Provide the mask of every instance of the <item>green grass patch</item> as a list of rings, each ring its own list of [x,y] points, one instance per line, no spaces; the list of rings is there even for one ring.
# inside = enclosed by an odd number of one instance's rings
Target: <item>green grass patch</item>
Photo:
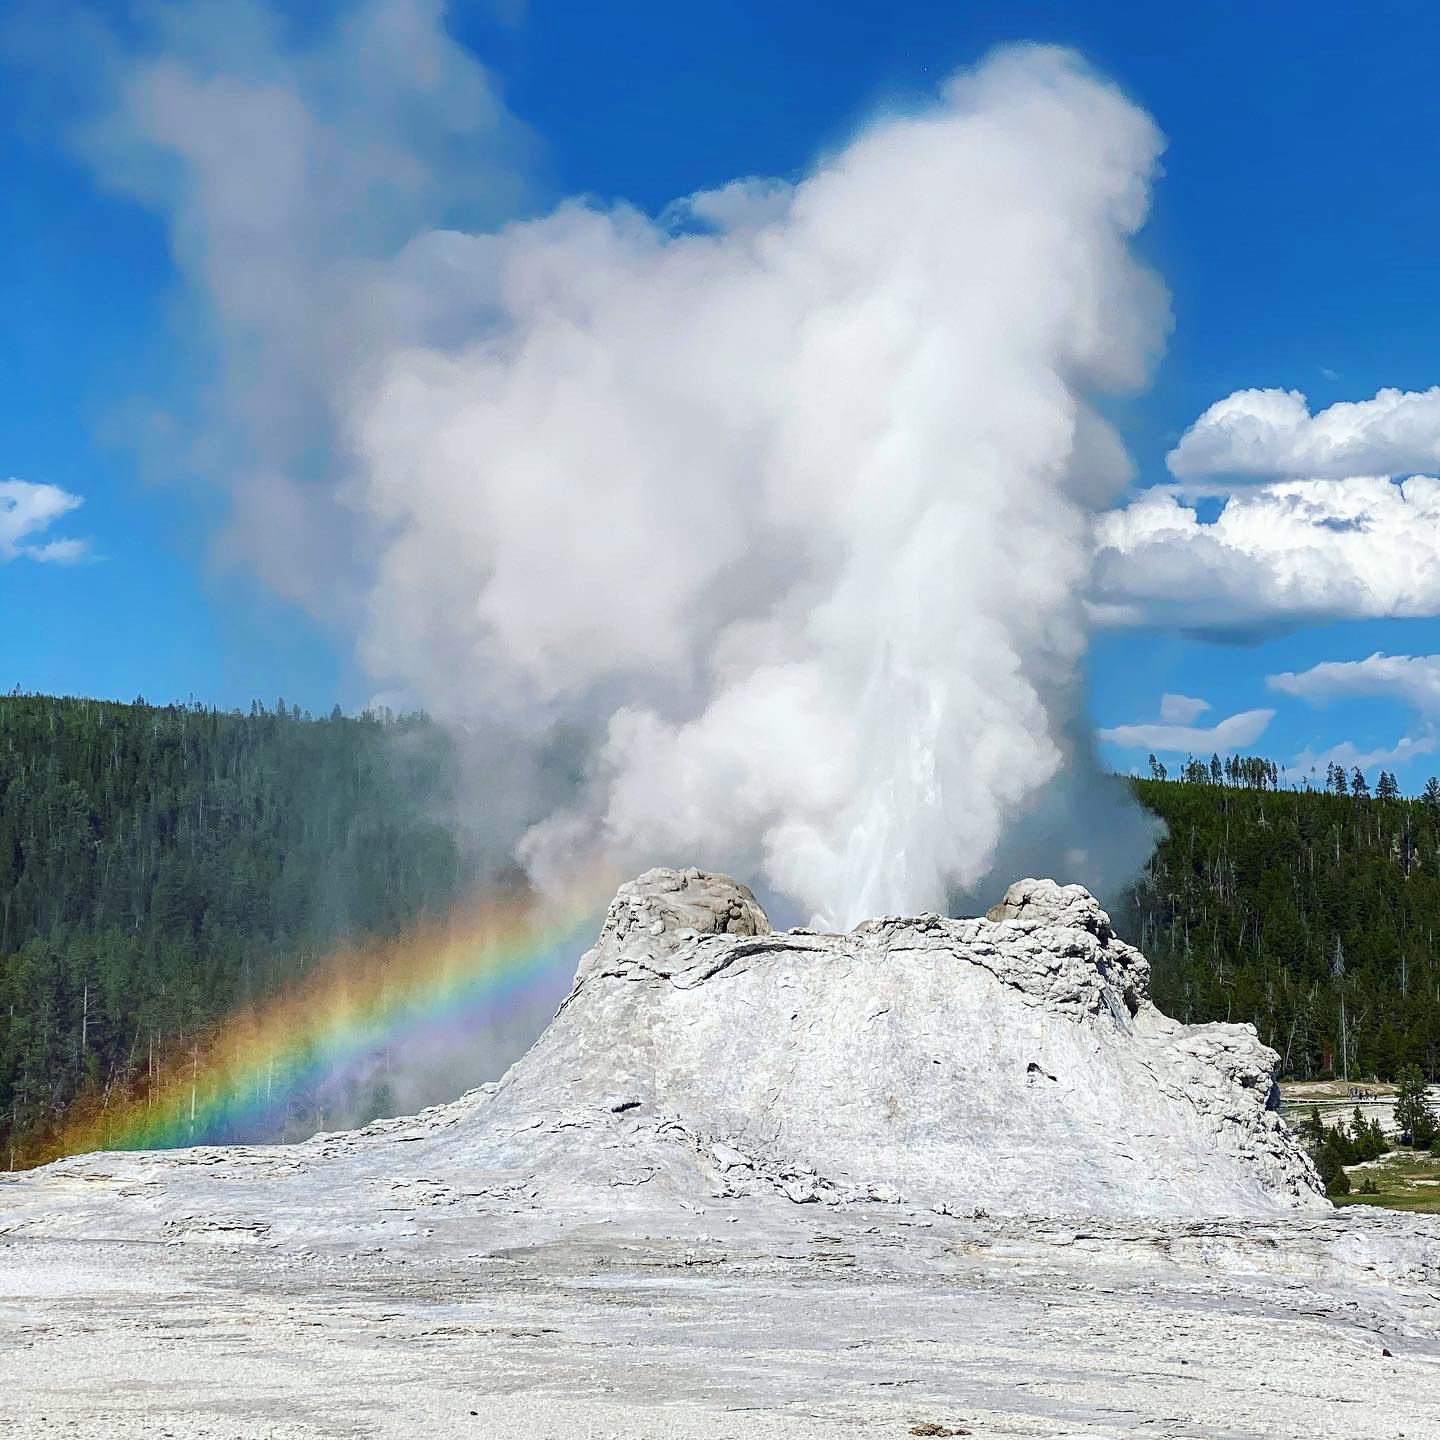
[[[1372,1163],[1347,1168],[1352,1193],[1334,1198],[1336,1206],[1368,1205],[1414,1213],[1440,1214],[1440,1154],[1401,1150]],[[1377,1194],[1359,1193],[1366,1183],[1374,1183]]]

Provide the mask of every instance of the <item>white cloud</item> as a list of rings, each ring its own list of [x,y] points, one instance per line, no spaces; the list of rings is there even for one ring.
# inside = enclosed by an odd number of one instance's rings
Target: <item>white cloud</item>
[[[1402,736],[1393,746],[1362,750],[1349,740],[1317,752],[1308,750],[1295,760],[1295,767],[1322,770],[1331,763],[1368,770],[1376,766],[1402,765],[1419,756],[1434,752],[1438,741],[1433,722],[1440,716],[1440,656],[1391,656],[1378,652],[1362,660],[1320,663],[1304,671],[1267,675],[1268,687],[1320,706],[1331,701],[1366,696],[1380,696],[1405,702],[1426,721],[1419,733]]]
[[[1338,403],[1312,416],[1302,393],[1275,389],[1239,391],[1212,406],[1192,425],[1168,459],[1180,484],[1154,487],[1096,522],[1097,563],[1091,611],[1103,624],[1170,624],[1203,632],[1260,632],[1339,618],[1425,617],[1440,614],[1440,481],[1418,471],[1440,467],[1440,386],[1423,392],[1380,391],[1371,401]],[[1220,497],[1219,515],[1203,520],[1199,500]]]
[[[89,556],[89,542],[83,539],[63,538],[44,541],[36,540],[58,520],[78,508],[84,502],[81,497],[50,484],[28,482],[12,478],[0,482],[0,563],[7,563],[21,557],[47,563],[73,563]]]
[[[1212,753],[1232,753],[1252,745],[1264,732],[1276,712],[1272,709],[1253,709],[1232,715],[1207,728],[1159,722],[1143,722],[1100,729],[1097,733],[1101,740],[1121,747],[1165,753],[1183,753],[1200,755]]]
[[[1166,693],[1161,696],[1160,707],[1160,719],[1169,724],[1189,725],[1200,715],[1213,707],[1208,702],[1202,699],[1171,693]]]
[[[1440,714],[1440,655],[1416,656],[1392,656],[1377,652],[1361,661],[1323,662],[1301,672],[1284,672],[1267,676],[1267,683],[1272,689],[1320,704],[1336,699],[1365,695],[1380,695],[1402,700],[1423,714]]]
[[[1337,403],[1313,415],[1302,392],[1273,389],[1240,390],[1210,406],[1185,433],[1167,460],[1172,473],[1184,480],[1207,476],[1338,479],[1359,475],[1403,475],[1440,468],[1440,386],[1417,393],[1384,388],[1371,400]]]
[[[1382,477],[1284,482],[1230,494],[1217,518],[1208,523],[1171,488],[1148,489],[1124,508],[1102,515],[1096,524],[1097,562],[1092,599],[1097,617],[1112,624],[1161,623],[1202,630],[1270,629],[1334,618],[1414,617],[1440,614],[1440,480],[1417,475],[1398,484]]]
[[[1313,771],[1322,776],[1330,764],[1338,764],[1348,771],[1358,768],[1367,773],[1378,767],[1388,768],[1403,765],[1419,757],[1433,753],[1437,743],[1437,736],[1430,731],[1419,735],[1403,737],[1390,747],[1381,746],[1363,750],[1348,740],[1318,751],[1307,749],[1296,757],[1289,768],[1294,772],[1304,774]]]

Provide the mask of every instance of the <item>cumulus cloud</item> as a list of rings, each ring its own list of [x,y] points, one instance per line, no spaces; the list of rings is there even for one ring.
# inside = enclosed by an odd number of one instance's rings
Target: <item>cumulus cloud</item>
[[[1172,693],[1166,693],[1161,696],[1160,707],[1160,719],[1168,724],[1189,725],[1200,715],[1213,707],[1203,699]]]
[[[1394,656],[1377,652],[1359,661],[1323,662],[1301,672],[1286,672],[1269,675],[1266,680],[1270,688],[1314,703],[1323,704],[1332,700],[1362,696],[1383,696],[1401,700],[1423,714],[1440,714],[1440,656]]]
[[[1111,624],[1172,624],[1217,635],[1248,636],[1309,622],[1345,618],[1413,617],[1440,614],[1440,481],[1419,472],[1440,467],[1440,390],[1439,386],[1419,393],[1384,388],[1371,400],[1338,403],[1312,416],[1303,393],[1274,389],[1240,390],[1213,405],[1189,428],[1168,460],[1180,483],[1148,490],[1097,524],[1098,557],[1092,614]],[[1200,501],[1219,497],[1219,515],[1203,519]]]
[[[1142,722],[1101,729],[1097,732],[1101,740],[1120,747],[1166,753],[1204,754],[1209,753],[1232,753],[1253,745],[1264,732],[1276,712],[1272,709],[1261,708],[1236,713],[1208,727],[1160,722]]]
[[[1144,492],[1128,505],[1100,517],[1095,530],[1098,550],[1093,597],[1095,615],[1111,624],[1171,624],[1202,631],[1261,631],[1338,618],[1416,617],[1440,613],[1440,480],[1418,475],[1397,483],[1383,477],[1283,482],[1230,494],[1216,518],[1208,521],[1172,489],[1159,487]]]
[[[81,497],[52,484],[35,483],[12,478],[0,481],[0,563],[7,563],[21,557],[44,563],[73,563],[89,556],[89,541],[75,538],[40,539],[58,520],[77,509],[83,502]]]
[[[879,911],[943,908],[954,892],[983,886],[1007,835],[1044,836],[1044,861],[1097,885],[1118,882],[1148,851],[1150,831],[1132,807],[1097,835],[1090,798],[1100,779],[1081,722],[1092,514],[1123,492],[1131,466],[1091,397],[1142,384],[1169,322],[1164,290],[1128,248],[1145,215],[1160,139],[1150,119],[1065,53],[1031,47],[1003,52],[914,110],[876,122],[794,184],[750,179],[681,200],[654,219],[627,206],[571,201],[538,218],[499,227],[444,218],[460,157],[503,190],[494,157],[513,127],[480,68],[442,35],[437,4],[376,0],[318,47],[297,51],[260,20],[232,63],[181,18],[165,53],[132,62],[101,166],[168,216],[182,265],[208,308],[222,345],[225,423],[243,429],[248,462],[230,475],[239,545],[277,585],[320,606],[336,591],[353,592],[359,654],[379,687],[397,687],[446,715],[491,717],[532,751],[558,724],[581,738],[582,787],[519,843],[537,877],[596,847],[623,864],[698,863],[738,870],[831,924]]]
[[[1167,460],[1176,477],[1237,476],[1271,479],[1291,478],[1340,479],[1358,475],[1403,475],[1440,468],[1440,386],[1419,393],[1383,388],[1370,400],[1337,403],[1312,415],[1304,393],[1277,389],[1249,389],[1236,392],[1210,406],[1186,432]]]

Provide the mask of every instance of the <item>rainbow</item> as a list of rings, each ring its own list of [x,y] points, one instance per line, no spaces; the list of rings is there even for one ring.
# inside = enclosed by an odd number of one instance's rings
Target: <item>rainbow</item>
[[[208,1034],[147,1063],[136,1082],[121,1095],[99,1094],[77,1100],[40,1153],[27,1157],[29,1165],[94,1150],[161,1149],[215,1142],[275,1138],[296,1099],[355,1076],[374,1075],[386,1055],[482,1035],[485,1027],[535,996],[537,984],[553,988],[559,968],[572,965],[593,938],[610,889],[596,874],[558,901],[480,894],[443,921],[425,923],[397,939],[334,950],[287,990],[234,1014]]]

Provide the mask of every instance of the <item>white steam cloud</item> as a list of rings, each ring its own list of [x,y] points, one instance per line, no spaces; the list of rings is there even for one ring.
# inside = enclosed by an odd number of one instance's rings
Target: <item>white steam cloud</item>
[[[1087,507],[1112,497],[1129,477],[1120,444],[1084,400],[1086,390],[1138,384],[1166,315],[1162,295],[1125,249],[1142,216],[1159,137],[1143,115],[1059,54],[1011,51],[951,85],[931,111],[878,124],[785,195],[757,185],[689,202],[712,228],[673,235],[632,211],[566,207],[549,218],[468,243],[459,265],[496,296],[495,322],[458,350],[417,349],[392,356],[377,387],[357,393],[352,422],[365,498],[393,536],[380,561],[364,645],[368,662],[454,709],[500,699],[524,711],[566,713],[617,698],[586,796],[527,836],[523,850],[543,873],[596,839],[631,863],[673,856],[739,865],[834,925],[874,913],[937,908],[987,875],[1006,829],[1067,764],[1058,723],[1076,711],[1090,545]]]
[[[189,272],[232,352],[230,413],[259,407],[266,434],[299,436],[287,455],[257,444],[256,466],[231,477],[246,549],[282,527],[288,552],[317,515],[344,517],[345,560],[309,549],[306,592],[353,590],[360,656],[379,684],[398,687],[444,715],[494,717],[524,748],[562,724],[590,738],[587,778],[573,799],[513,838],[542,880],[598,848],[626,867],[669,861],[731,868],[782,894],[829,925],[876,913],[939,908],[1023,861],[1093,884],[1117,883],[1144,858],[1150,833],[1135,809],[1100,798],[1099,773],[1084,734],[1081,667],[1096,511],[1116,501],[1131,467],[1093,398],[1142,384],[1169,321],[1159,281],[1134,259],[1161,140],[1149,118],[1064,52],[1024,47],[999,53],[921,109],[875,122],[796,184],[749,179],[676,202],[657,220],[626,207],[566,202],[544,217],[476,234],[422,223],[440,125],[415,118],[462,101],[472,127],[493,139],[515,133],[480,71],[442,36],[439,8],[416,0],[365,5],[335,43],[343,55],[373,32],[387,43],[379,103],[406,123],[392,134],[365,119],[360,158],[314,194],[291,170],[309,159],[329,170],[352,110],[344,67],[309,54],[302,64],[267,34],[250,44],[249,76],[200,82],[183,62],[164,59],[159,97],[133,69],[122,91],[135,145],[181,163],[173,213]],[[268,194],[259,241],[246,241],[244,193],[267,162],[241,145],[203,143],[210,123],[257,133],[246,119],[257,86],[280,94],[290,165],[283,194]],[[409,229],[358,223],[363,255],[337,255],[333,225],[388,184]],[[320,433],[343,463],[288,473]],[[443,83],[406,78],[405,45],[414,43]],[[265,286],[304,297],[297,316]]]

